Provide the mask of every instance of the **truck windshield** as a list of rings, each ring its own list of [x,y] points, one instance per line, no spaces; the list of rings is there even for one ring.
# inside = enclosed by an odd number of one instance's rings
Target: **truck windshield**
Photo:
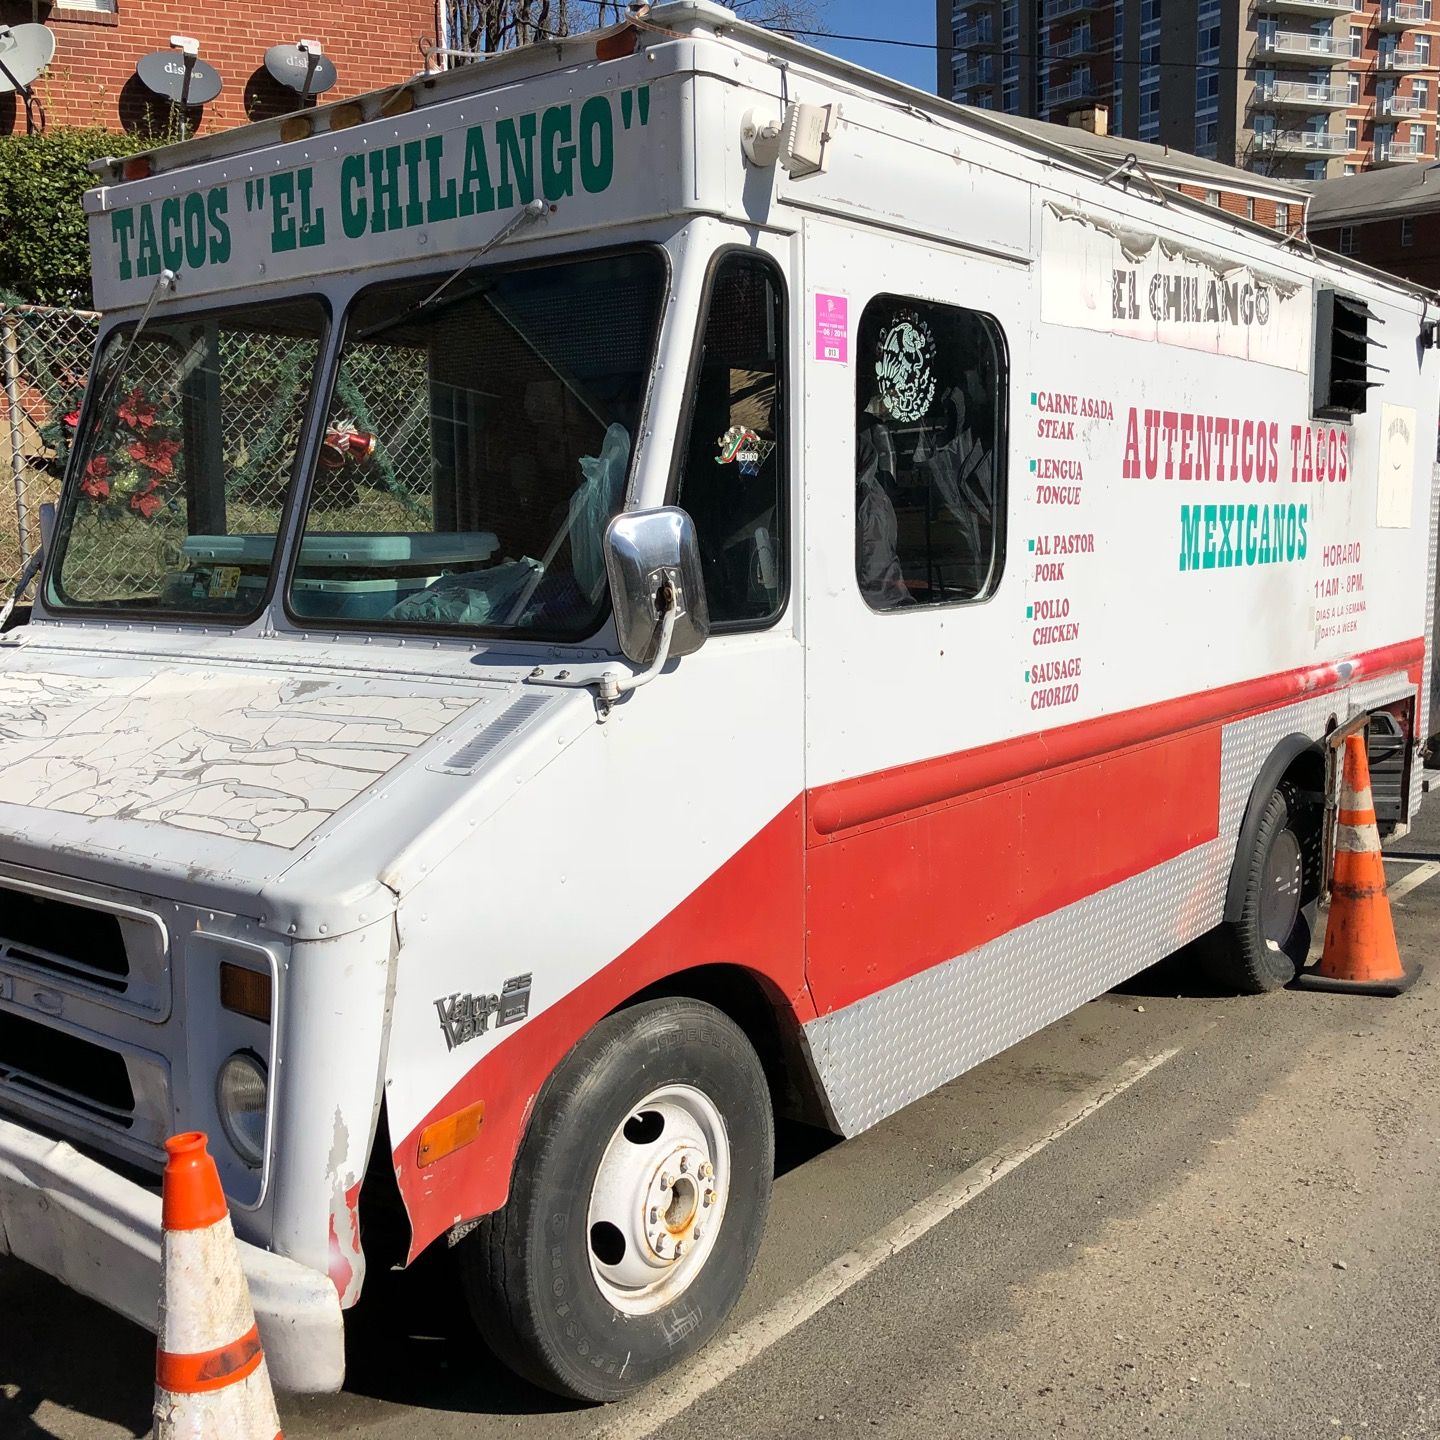
[[[465,275],[437,295],[437,275],[363,291],[352,306],[287,603],[293,616],[327,625],[524,632],[537,637],[578,640],[594,632],[605,604],[603,530],[624,499],[634,442],[650,374],[664,289],[664,263],[656,251],[640,251]]]
[[[88,415],[77,447],[56,541],[57,559],[50,571],[48,603],[55,607],[242,619],[257,612],[264,601],[279,525],[295,466],[298,435],[312,393],[326,311],[318,301],[306,300],[182,318],[156,312],[127,352],[127,328],[111,333],[97,367],[96,392],[103,402]]]

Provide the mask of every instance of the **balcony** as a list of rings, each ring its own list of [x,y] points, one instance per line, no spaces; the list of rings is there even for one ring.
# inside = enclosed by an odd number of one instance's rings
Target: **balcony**
[[[962,51],[982,49],[993,49],[996,44],[993,25],[987,23],[982,25],[970,25],[961,27],[953,32],[953,45],[956,50]]]
[[[1283,63],[1298,63],[1313,67],[1324,65],[1339,65],[1348,62],[1351,57],[1348,39],[1329,34],[1316,35],[1303,32],[1279,31],[1259,36],[1256,43],[1256,54]]]
[[[995,68],[993,64],[983,62],[978,64],[955,67],[952,73],[954,89],[960,91],[993,86],[996,82]]]
[[[1396,94],[1382,97],[1377,102],[1376,108],[1381,114],[1399,117],[1414,116],[1423,113],[1424,108],[1418,98],[1412,95],[1400,95]]]
[[[1254,0],[1252,14],[1281,14],[1304,15],[1315,19],[1336,17],[1352,14],[1351,0]]]
[[[1078,74],[1062,85],[1048,86],[1043,94],[1042,105],[1053,108],[1093,98],[1097,95],[1097,88],[1090,73],[1086,71]]]
[[[1258,109],[1290,109],[1312,111],[1328,111],[1348,108],[1349,102],[1348,86],[1293,80],[1273,80],[1256,84],[1252,106]]]
[[[1383,49],[1377,54],[1376,69],[1381,72],[1403,73],[1428,69],[1430,60],[1417,49],[1409,49],[1390,48]]]
[[[1428,5],[1417,3],[1409,3],[1405,0],[1382,0],[1376,24],[1380,31],[1396,32],[1425,25],[1429,20]]]
[[[1254,136],[1254,148],[1259,151],[1266,151],[1278,153],[1299,153],[1315,155],[1333,155],[1347,153],[1350,147],[1344,134],[1325,131],[1257,131]]]
[[[1052,21],[1102,8],[1095,0],[1045,0],[1043,15],[1045,20]]]
[[[1048,56],[1053,60],[1063,60],[1091,53],[1096,49],[1092,34],[1088,25],[1074,30],[1063,39],[1048,47]]]
[[[1370,163],[1373,168],[1394,164],[1411,164],[1431,158],[1412,140],[1402,141],[1380,141],[1375,144]]]

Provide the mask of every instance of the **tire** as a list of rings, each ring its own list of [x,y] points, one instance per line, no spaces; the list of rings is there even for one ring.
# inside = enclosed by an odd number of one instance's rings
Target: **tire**
[[[1208,970],[1217,983],[1241,993],[1262,994],[1288,985],[1304,964],[1310,948],[1321,885],[1321,823],[1319,807],[1304,802],[1295,786],[1283,782],[1267,800],[1248,856],[1236,858],[1247,867],[1244,896],[1238,920],[1223,924],[1209,936],[1202,952]]]
[[[737,1026],[711,1005],[681,998],[643,1002],[606,1018],[569,1053],[543,1089],[516,1161],[509,1200],[458,1246],[463,1285],[475,1322],[496,1355],[517,1373],[548,1390],[569,1398],[606,1403],[630,1394],[699,1350],[724,1322],[750,1276],[763,1231],[773,1179],[774,1131],[769,1088],[758,1056]]]

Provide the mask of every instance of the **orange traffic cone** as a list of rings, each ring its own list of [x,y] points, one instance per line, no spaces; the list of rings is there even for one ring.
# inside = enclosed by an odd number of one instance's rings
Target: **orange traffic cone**
[[[202,1132],[190,1132],[165,1141],[168,1158],[162,1190],[163,1260],[157,1359],[154,1440],[280,1440],[280,1424],[249,1295],[219,1177]]]
[[[1298,982],[1305,988],[1387,996],[1400,995],[1420,975],[1419,966],[1407,971],[1399,956],[1388,898],[1370,783],[1365,741],[1359,733],[1346,738],[1340,805],[1338,812],[1330,907],[1321,961],[1314,969],[1303,973]]]

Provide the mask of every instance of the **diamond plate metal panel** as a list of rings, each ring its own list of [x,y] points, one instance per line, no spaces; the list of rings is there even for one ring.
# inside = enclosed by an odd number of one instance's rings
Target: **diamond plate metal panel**
[[[1425,620],[1426,641],[1422,676],[1417,708],[1417,737],[1423,746],[1429,735],[1431,714],[1432,659],[1435,637],[1435,613],[1437,560],[1440,556],[1440,464],[1432,468]],[[1412,822],[1421,805],[1423,790],[1423,764],[1417,759],[1411,774],[1411,814]]]
[[[1218,839],[810,1023],[803,1031],[810,1060],[837,1131],[850,1136],[1040,1029],[1219,924],[1241,822],[1258,771],[1281,738],[1294,732],[1320,739],[1332,714],[1341,719],[1410,692],[1409,683],[1392,676],[1232,722],[1223,727]]]

